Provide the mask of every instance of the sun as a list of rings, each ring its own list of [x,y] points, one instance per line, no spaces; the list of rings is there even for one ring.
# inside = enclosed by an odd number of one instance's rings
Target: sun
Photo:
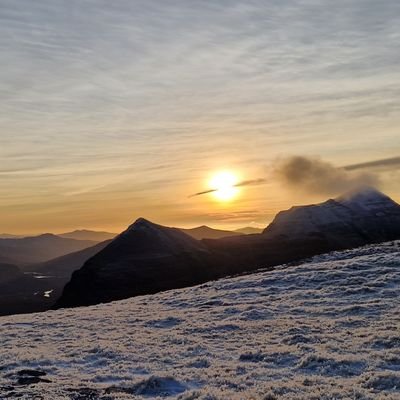
[[[238,195],[239,189],[235,186],[238,184],[238,180],[237,176],[233,173],[228,171],[222,171],[217,173],[212,177],[210,181],[210,185],[211,189],[216,190],[212,193],[216,199],[220,201],[230,201]]]

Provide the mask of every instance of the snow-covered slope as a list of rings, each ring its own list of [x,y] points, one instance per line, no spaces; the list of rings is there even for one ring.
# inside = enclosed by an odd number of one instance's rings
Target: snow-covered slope
[[[367,187],[350,192],[340,197],[317,204],[305,206],[295,206],[288,210],[278,213],[274,220],[263,232],[270,237],[285,237],[291,239],[310,237],[319,237],[327,239],[330,243],[343,248],[354,247],[369,243],[396,239],[400,237],[400,205],[376,189]]]
[[[384,215],[385,212],[390,213],[396,212],[398,208],[398,204],[396,203],[389,197],[383,193],[371,187],[367,187],[362,190],[351,191],[340,197],[336,199],[339,203],[346,206],[355,212],[377,212],[381,214],[379,215]]]
[[[50,311],[45,313],[0,318],[0,398],[51,399],[134,399],[166,397],[184,400],[195,399],[327,399],[390,400],[400,399],[400,242],[372,246],[320,256],[300,265],[279,267],[275,270],[221,280],[194,287],[134,298],[117,302],[83,308]]]

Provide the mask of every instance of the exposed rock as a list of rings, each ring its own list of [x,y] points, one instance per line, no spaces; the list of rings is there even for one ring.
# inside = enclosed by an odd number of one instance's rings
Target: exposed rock
[[[47,375],[46,372],[40,370],[24,369],[23,370],[19,370],[16,374],[10,375],[8,376],[15,379],[16,380],[16,384],[21,385],[28,385],[40,383],[50,383],[51,381],[43,377]]]

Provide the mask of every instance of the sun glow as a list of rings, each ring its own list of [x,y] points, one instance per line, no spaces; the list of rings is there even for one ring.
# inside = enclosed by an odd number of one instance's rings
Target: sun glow
[[[235,186],[238,184],[238,179],[236,175],[231,172],[227,171],[223,171],[218,173],[211,178],[210,184],[211,188],[215,190],[213,193],[214,197],[220,201],[231,201],[235,197],[236,197],[239,192],[239,188]]]

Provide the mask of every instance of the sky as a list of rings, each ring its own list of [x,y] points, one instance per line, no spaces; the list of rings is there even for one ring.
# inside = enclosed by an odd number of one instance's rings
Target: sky
[[[207,224],[216,227],[265,226],[279,210],[335,196],[351,182],[373,182],[394,199],[400,202],[400,2],[396,0],[264,0],[260,1],[130,0],[0,0],[0,232],[17,233],[60,232],[77,228],[87,228],[120,231],[140,216],[162,224],[186,227]],[[233,201],[221,202],[211,194],[189,197],[193,193],[209,189],[209,181],[216,172],[233,171],[239,180],[264,180],[263,184],[243,186]],[[316,174],[325,168],[336,172],[329,178],[343,180],[347,185],[325,185],[324,189],[287,180],[282,172],[299,159],[307,160]]]

